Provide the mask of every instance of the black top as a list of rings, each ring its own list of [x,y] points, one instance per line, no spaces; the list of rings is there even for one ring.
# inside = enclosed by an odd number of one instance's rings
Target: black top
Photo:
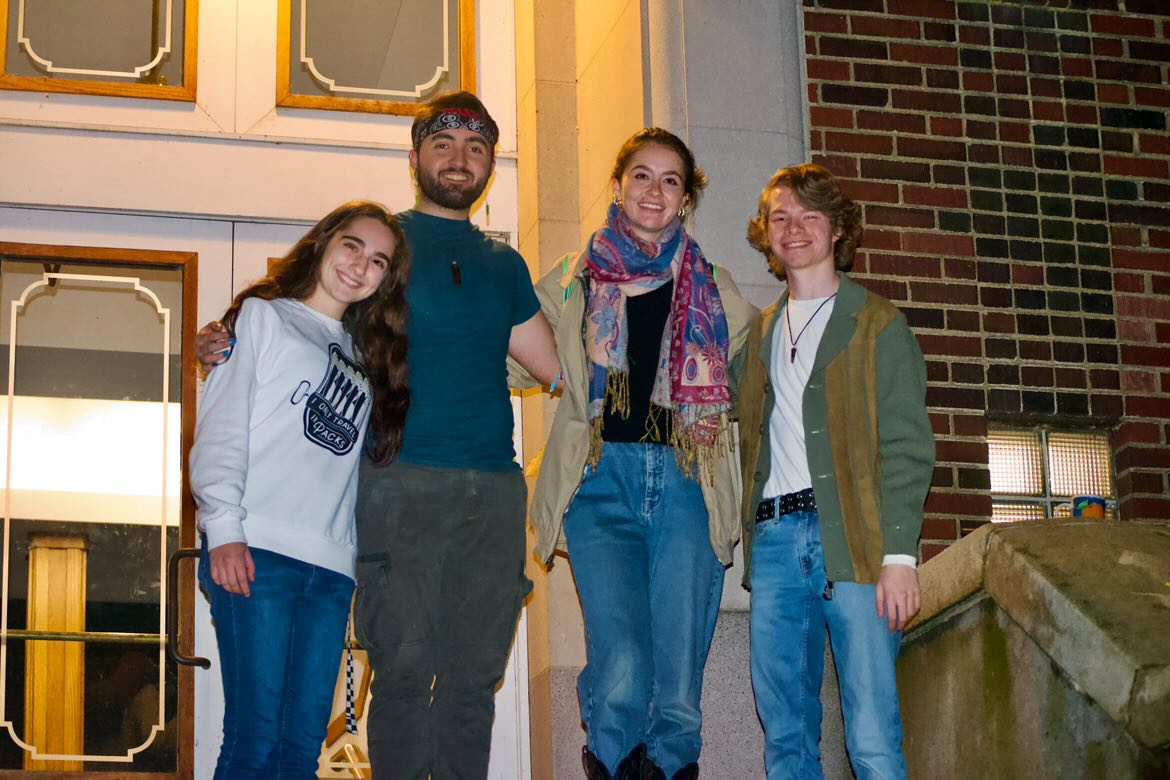
[[[668,410],[656,406],[657,431],[648,432],[648,417],[651,411],[650,399],[653,388],[663,333],[666,327],[673,298],[674,280],[669,280],[654,290],[625,300],[628,330],[628,349],[630,404],[630,414],[626,418],[611,409],[611,400],[607,399],[603,420],[602,440],[612,442],[640,442],[670,444],[671,416]]]

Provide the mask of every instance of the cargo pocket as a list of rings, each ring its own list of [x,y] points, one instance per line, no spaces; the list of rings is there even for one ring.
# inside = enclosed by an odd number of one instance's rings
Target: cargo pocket
[[[369,650],[375,646],[379,616],[383,609],[386,592],[387,571],[390,561],[388,553],[374,553],[357,556],[355,568],[356,584],[354,607],[354,631],[355,637],[362,648]]]

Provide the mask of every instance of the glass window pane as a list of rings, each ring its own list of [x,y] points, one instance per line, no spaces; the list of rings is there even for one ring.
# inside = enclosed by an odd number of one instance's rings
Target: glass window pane
[[[1070,497],[1080,495],[1092,495],[1108,498],[1115,498],[1111,465],[1112,454],[1107,435],[1101,432],[1054,432],[1048,434],[1048,445],[1050,492],[1053,496]]]
[[[994,494],[1006,494],[1039,496],[1044,494],[1042,450],[1039,432],[1030,430],[991,429],[988,437],[991,489]]]
[[[1018,503],[994,502],[992,506],[992,523],[1045,520],[1047,516],[1044,505],[1037,503]]]

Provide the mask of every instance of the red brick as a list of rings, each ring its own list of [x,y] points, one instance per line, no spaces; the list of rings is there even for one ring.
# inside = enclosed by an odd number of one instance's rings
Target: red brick
[[[1019,95],[1028,93],[1028,82],[1025,76],[1002,74],[998,74],[995,79],[997,92],[1001,94],[1014,94]]]
[[[977,337],[928,334],[921,334],[916,337],[924,353],[930,355],[942,355],[954,357],[982,358],[981,340]]]
[[[851,17],[850,21],[853,34],[861,36],[875,36],[887,38],[918,38],[921,33],[919,22],[912,20],[892,19],[887,16],[864,16],[856,15]]]
[[[1057,79],[1034,77],[1030,79],[1030,88],[1031,94],[1035,97],[1043,97],[1060,99],[1063,95],[1061,81]]]
[[[1000,121],[998,125],[999,140],[1010,143],[1030,144],[1032,140],[1031,135],[1031,127],[1029,123]]]
[[[1129,444],[1140,443],[1160,443],[1160,433],[1158,424],[1129,420],[1122,422],[1112,434],[1113,446],[1119,448]]]
[[[1170,347],[1131,345],[1123,345],[1121,347],[1121,358],[1123,363],[1129,366],[1148,366],[1161,367],[1170,365]],[[1165,399],[1169,405],[1170,399]],[[1170,417],[1170,413],[1165,416]]]
[[[1165,179],[1170,177],[1170,165],[1164,160],[1157,160],[1146,158],[1125,157],[1113,155],[1104,155],[1104,170],[1106,174],[1139,177],[1145,180],[1156,179]]]
[[[954,305],[979,305],[979,290],[977,286],[972,284],[941,284],[917,281],[910,284],[912,300],[916,303],[932,303]]]
[[[936,117],[930,117],[930,134],[936,136],[963,136],[963,123],[961,119],[948,117]]]
[[[813,129],[810,133],[810,150],[818,152],[824,151],[824,142],[823,133],[817,129]]]
[[[1133,370],[1127,370],[1122,372],[1121,380],[1121,389],[1128,393],[1151,393],[1155,391],[1155,377],[1154,372]]]
[[[1002,161],[1004,165],[1010,165],[1031,168],[1033,165],[1032,147],[1008,146],[1002,147]],[[995,160],[986,161],[992,164]]]
[[[1129,105],[1131,102],[1130,97],[1129,86],[1124,84],[1103,82],[1098,84],[1096,92],[1098,101],[1103,103],[1107,103]]]
[[[868,249],[874,249],[892,251],[901,250],[901,231],[872,229],[867,226],[864,232],[863,245]]]
[[[1061,60],[1061,74],[1067,77],[1072,77],[1091,78],[1093,75],[1093,62],[1090,58],[1084,57],[1066,57]]]
[[[977,262],[955,258],[944,258],[944,276],[949,279],[958,280],[975,280],[977,277]],[[957,312],[947,315],[953,317],[958,316]]]
[[[1140,17],[1099,14],[1092,14],[1089,19],[1092,32],[1130,36],[1154,37],[1156,33],[1156,28],[1154,20]]]
[[[1092,50],[1094,55],[1100,57],[1122,57],[1124,52],[1123,44],[1121,40],[1096,36],[1092,40]]]
[[[970,464],[988,464],[988,444],[984,441],[971,441],[949,440],[936,443],[936,460],[940,462],[948,462]]]
[[[1118,453],[1118,461],[1117,466],[1119,470],[1132,468],[1151,469],[1165,469],[1170,468],[1170,447],[1160,447],[1126,447]]]
[[[818,103],[818,85],[814,83],[809,83],[807,86],[809,103],[814,104]]]
[[[837,176],[848,178],[855,178],[858,174],[856,158],[834,155],[817,154],[819,155],[813,155],[812,161],[828,169]]]
[[[844,192],[852,199],[856,201],[870,203],[882,203],[897,204],[899,200],[898,184],[868,181],[863,179],[849,180],[838,180]]]
[[[924,510],[927,514],[948,517],[967,516],[986,517],[990,516],[991,504],[991,496],[982,491],[964,492],[946,492],[939,490],[932,490],[925,503]]]
[[[818,59],[809,59],[807,67],[808,78],[815,80],[842,82],[849,82],[851,78],[849,62]]]
[[[954,469],[950,467],[936,467],[933,472],[931,484],[931,488],[945,488],[954,486]],[[932,429],[936,436],[950,436],[949,415],[943,414],[929,414]]]
[[[1116,225],[1110,225],[1110,241],[1114,246],[1139,247],[1143,245],[1141,228]]]
[[[1027,60],[1024,54],[1016,52],[996,51],[994,57],[994,64],[996,69],[1000,71],[1028,71]]]
[[[1077,124],[1098,125],[1098,117],[1096,104],[1068,104],[1065,111],[1067,122]]]
[[[1088,379],[1085,370],[1081,369],[1061,368],[1057,367],[1055,373],[1055,384],[1057,388],[1074,389],[1083,389],[1088,387]]]
[[[902,43],[890,43],[890,61],[910,62],[922,64],[949,66],[957,66],[959,62],[958,57],[958,50],[952,46],[932,46]]]
[[[952,20],[956,19],[956,4],[948,0],[900,0],[888,4],[888,12],[890,16],[927,17],[941,19]]]
[[[959,42],[970,45],[990,45],[991,39],[989,28],[965,25],[959,28]]]
[[[954,161],[960,162],[966,160],[966,144],[960,141],[937,140],[925,138],[912,138],[899,136],[897,146],[899,156],[905,158],[912,157]]]
[[[1148,236],[1151,247],[1164,248],[1170,249],[1170,230],[1156,230],[1152,228],[1148,232]]]
[[[907,233],[903,235],[904,251],[935,254],[945,256],[974,257],[974,237],[967,235],[936,233]]]
[[[892,104],[895,109],[927,111],[931,113],[946,113],[957,114],[962,113],[962,103],[960,95],[948,92],[895,89],[892,93]]]
[[[1127,521],[1144,520],[1163,521],[1170,516],[1170,499],[1154,497],[1133,497],[1123,499],[1119,504],[1120,518]]]
[[[968,415],[956,414],[952,416],[954,434],[958,436],[983,437],[987,435],[987,420],[985,415]]]
[[[1016,332],[1016,317],[1012,314],[1001,312],[987,312],[982,315],[982,323],[985,330],[991,333],[1006,333],[1010,334]]]
[[[921,536],[928,539],[938,539],[953,540],[958,538],[958,530],[957,521],[952,518],[928,518],[923,521]]]
[[[1038,120],[1060,122],[1064,122],[1064,111],[1061,103],[1047,101],[1033,101],[1032,106],[1033,117]]]
[[[839,13],[828,13],[818,12],[806,9],[804,13],[804,23],[806,32],[846,33],[848,29],[848,21],[846,15]]]
[[[1132,317],[1150,320],[1163,320],[1170,321],[1170,299],[1143,295],[1138,296],[1130,295],[1115,295],[1116,314],[1121,317]],[[1170,261],[1170,254],[1166,257]]]
[[[906,283],[902,281],[889,279],[864,279],[863,282],[865,287],[875,293],[893,301],[903,301],[907,300]]]
[[[812,35],[806,35],[805,43],[806,53],[809,57],[815,56],[817,53],[817,48],[818,39]]]
[[[813,127],[818,128],[830,127],[843,128],[853,128],[854,124],[852,111],[848,109],[833,108],[822,106],[811,106],[810,111],[810,120]]]
[[[987,72],[967,70],[962,73],[962,84],[964,89],[968,91],[993,92],[995,88],[993,75]]]
[[[872,253],[869,256],[869,269],[872,274],[895,276],[902,278],[940,278],[941,270],[937,259],[900,254]]]
[[[1156,43],[1143,41],[1132,40],[1128,41],[1129,55],[1130,59],[1160,62],[1164,63],[1170,61],[1170,45],[1163,43]]]
[[[1044,275],[1044,271],[1042,267],[1034,265],[1014,264],[1011,269],[1012,281],[1012,285],[1026,285],[1041,286],[1045,284]]]
[[[1170,156],[1170,136],[1163,134],[1151,134],[1143,133],[1139,135],[1139,147],[1142,154],[1154,154],[1166,156]]]
[[[826,152],[847,152],[867,154],[890,155],[893,150],[892,137],[885,135],[866,134],[858,133],[826,132],[825,137]]]
[[[1170,295],[1170,276],[1153,276],[1151,279],[1152,293],[1159,295]]]
[[[981,331],[979,311],[951,309],[947,311],[946,320],[948,329],[955,332],[972,332]],[[954,278],[948,274],[946,278]],[[949,261],[944,261],[945,266]]]
[[[901,227],[910,227],[931,228],[935,227],[935,219],[934,214],[931,210],[904,208],[882,205],[866,205],[865,210],[865,224],[872,225],[881,225]],[[905,238],[902,244],[906,245]]]
[[[1112,252],[1113,268],[1126,268],[1135,270],[1158,271],[1170,271],[1170,254],[1164,252],[1114,248]]]
[[[967,189],[916,186],[907,184],[902,187],[903,200],[907,204],[930,206],[938,208],[946,208],[963,209],[968,207]]]
[[[1134,85],[1134,95],[1136,104],[1140,106],[1157,107],[1170,107],[1170,89],[1138,86]]]
[[[1114,290],[1118,292],[1146,292],[1146,276],[1143,274],[1139,274],[1115,272],[1113,278]]]
[[[1140,343],[1154,343],[1154,329],[1152,323],[1142,321],[1121,319],[1117,321],[1117,331],[1119,340],[1123,342]]]
[[[892,131],[922,134],[925,132],[925,118],[920,114],[914,114],[894,112],[859,110],[857,114],[857,126],[861,129]]]

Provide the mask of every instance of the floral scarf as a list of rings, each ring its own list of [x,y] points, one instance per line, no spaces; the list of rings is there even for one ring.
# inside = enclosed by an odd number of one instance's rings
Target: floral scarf
[[[591,279],[585,326],[585,349],[590,362],[589,402],[588,415],[594,432],[590,459],[595,465],[600,454],[600,431],[606,400],[611,398],[614,412],[629,415],[626,297],[653,290],[675,277],[673,299],[661,346],[650,403],[673,414],[671,440],[687,470],[698,464],[701,472],[710,474],[709,466],[726,433],[721,414],[732,407],[727,372],[729,335],[723,307],[711,266],[678,219],[673,220],[655,244],[637,237],[623,212],[615,204],[609,207],[606,225],[592,235],[584,255]]]

